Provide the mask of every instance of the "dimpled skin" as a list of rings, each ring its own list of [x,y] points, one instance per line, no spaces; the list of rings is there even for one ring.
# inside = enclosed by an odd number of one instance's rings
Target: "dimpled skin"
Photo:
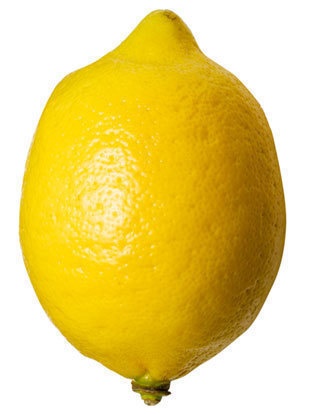
[[[128,378],[150,378],[155,381],[173,380],[184,375],[222,350],[248,328],[258,314],[275,279],[281,260],[285,231],[285,207],[280,173],[272,135],[263,111],[253,96],[237,78],[202,54],[189,30],[178,16],[169,11],[156,11],[147,16],[120,46],[96,62],[65,77],[54,90],[42,114],[27,160],[22,194],[20,218],[20,237],[26,267],[39,300],[50,318],[68,340],[85,355]]]

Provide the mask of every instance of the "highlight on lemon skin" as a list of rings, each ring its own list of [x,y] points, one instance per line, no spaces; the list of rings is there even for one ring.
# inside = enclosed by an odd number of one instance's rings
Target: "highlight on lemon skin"
[[[26,163],[20,209],[20,239],[26,268],[40,303],[60,332],[83,354],[132,381],[132,388],[147,405],[154,405],[170,394],[169,388],[172,381],[184,376],[220,352],[250,327],[259,313],[275,280],[281,261],[285,235],[285,205],[280,170],[272,133],[262,108],[245,86],[232,74],[202,53],[189,29],[179,16],[168,10],[158,10],[149,14],[118,47],[97,61],[68,75],[56,86],[41,116]]]

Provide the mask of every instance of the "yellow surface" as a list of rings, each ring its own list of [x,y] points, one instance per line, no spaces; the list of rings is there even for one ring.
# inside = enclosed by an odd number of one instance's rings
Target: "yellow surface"
[[[26,267],[40,302],[54,323],[73,345],[83,353],[126,377],[163,381],[178,378],[219,352],[249,327],[257,315],[273,283],[281,260],[285,229],[285,209],[280,173],[272,135],[264,114],[256,100],[238,79],[202,54],[189,30],[179,17],[168,11],[156,11],[147,16],[134,31],[119,47],[96,62],[65,77],[55,89],[45,108],[36,131],[26,167],[21,205],[20,236]]]

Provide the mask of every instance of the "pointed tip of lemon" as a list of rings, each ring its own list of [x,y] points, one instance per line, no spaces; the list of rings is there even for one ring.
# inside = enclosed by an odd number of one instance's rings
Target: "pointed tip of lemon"
[[[178,15],[172,11],[168,9],[158,9],[151,12],[146,16],[144,20],[147,19],[151,19],[159,17],[160,18],[167,18],[172,21],[177,20],[175,19],[180,19]]]
[[[180,17],[171,10],[164,9],[160,9],[151,12],[147,15],[113,53],[121,55],[125,59],[141,62],[150,63],[166,63],[177,62],[200,50],[190,30]]]

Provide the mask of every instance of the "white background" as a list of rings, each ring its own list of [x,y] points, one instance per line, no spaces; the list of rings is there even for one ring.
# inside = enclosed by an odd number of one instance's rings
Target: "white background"
[[[0,10],[1,50],[0,80],[1,118],[0,155],[1,181],[0,248],[1,260],[0,313],[1,323],[0,412],[4,414],[26,413],[39,414],[94,414],[126,412],[138,414],[147,412],[168,413],[188,412],[218,414],[262,414],[287,413],[310,414],[309,384],[310,366],[309,316],[310,196],[310,160],[309,14],[306,1],[238,0],[195,1],[181,0],[143,0],[119,1],[90,0],[16,1],[2,2]],[[97,59],[120,43],[146,14],[157,8],[169,8],[178,13],[192,30],[202,50],[210,57],[237,75],[255,95],[264,109],[274,134],[285,188],[288,220],[285,251],[279,275],[261,313],[250,329],[223,352],[185,377],[172,383],[172,395],[155,407],[146,407],[130,389],[130,382],[80,354],[68,343],[46,317],[35,296],[23,265],[18,239],[18,210],[24,164],[33,133],[44,105],[56,83],[66,74]]]

